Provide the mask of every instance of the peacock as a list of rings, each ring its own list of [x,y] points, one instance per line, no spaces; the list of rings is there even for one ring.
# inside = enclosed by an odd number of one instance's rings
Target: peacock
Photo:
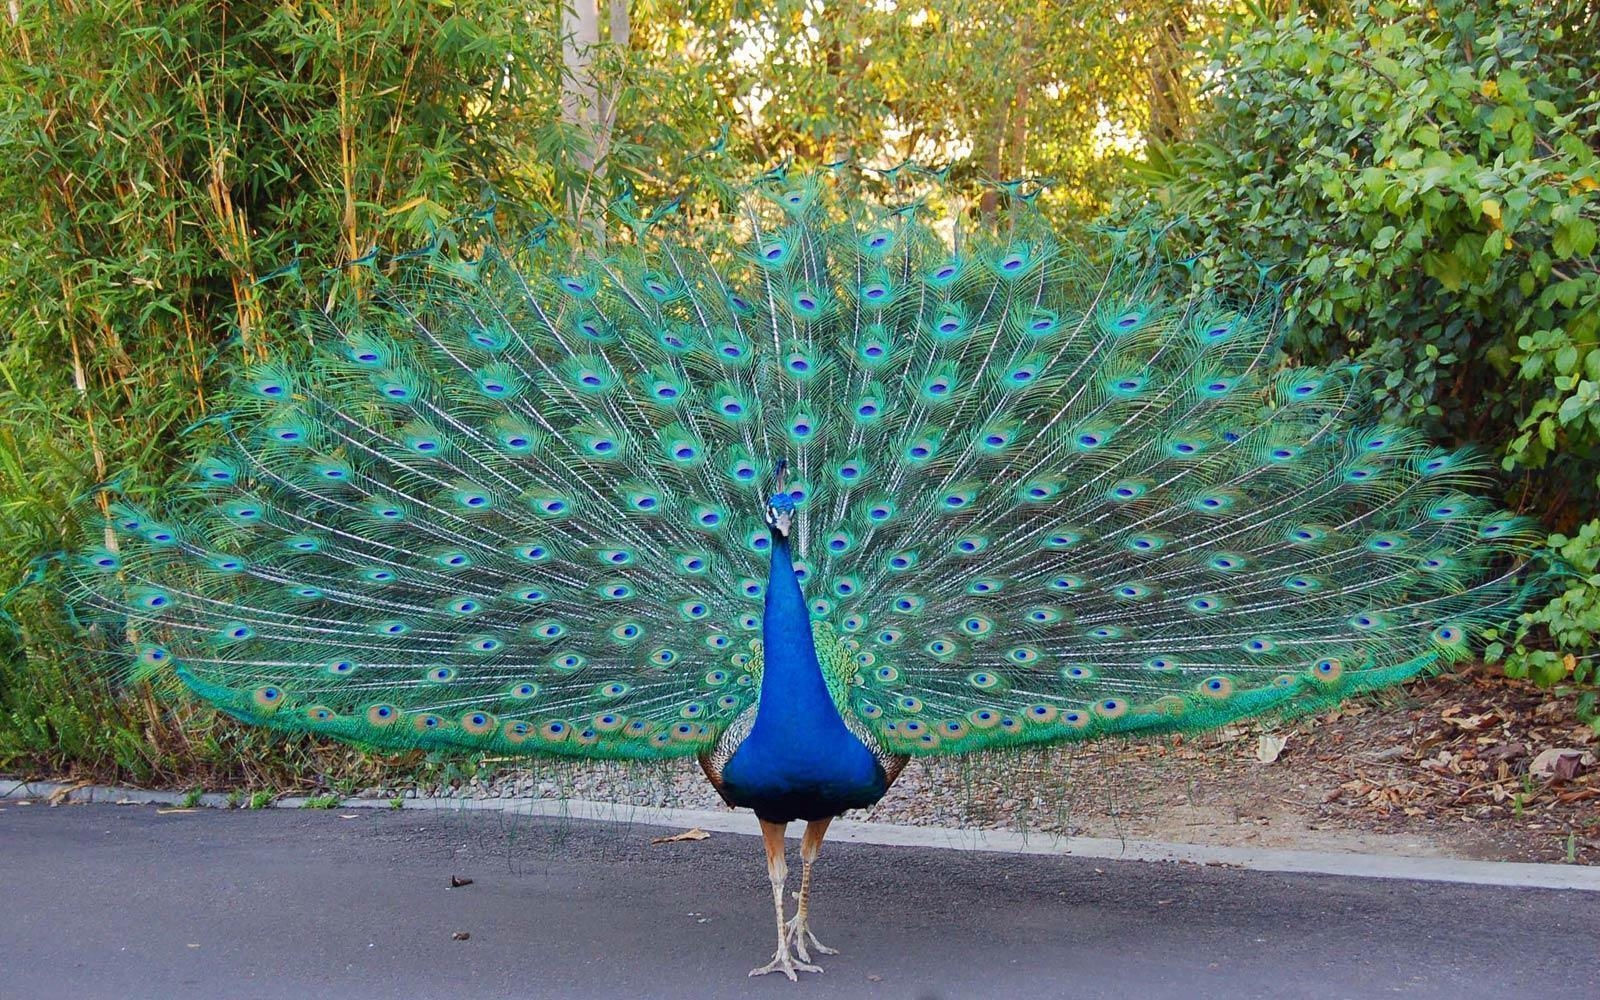
[[[1279,351],[1281,311],[1273,291],[1214,288],[1160,250],[1158,226],[1132,226],[1069,240],[1042,219],[1023,184],[1001,213],[946,212],[779,169],[698,222],[659,213],[617,232],[544,223],[511,240],[481,211],[448,240],[383,261],[371,253],[345,266],[282,353],[248,351],[227,408],[195,430],[192,483],[146,504],[106,490],[64,582],[74,617],[137,679],[168,679],[246,723],[371,747],[651,761],[694,757],[722,799],[759,819],[776,920],[776,953],[750,975],[820,971],[809,909],[813,868],[832,818],[879,801],[911,758],[1201,730],[1246,717],[1306,713],[1460,659],[1522,602],[1527,522],[1478,497],[1488,477],[1481,455],[1431,446],[1417,431],[1378,418],[1361,366],[1289,367]],[[785,829],[804,822],[797,911],[786,920]]]

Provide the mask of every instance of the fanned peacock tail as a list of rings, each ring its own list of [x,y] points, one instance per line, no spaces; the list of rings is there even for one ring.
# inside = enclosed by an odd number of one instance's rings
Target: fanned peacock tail
[[[1149,256],[1143,234],[1106,236],[1105,265],[1093,266],[1022,209],[993,233],[836,197],[808,182],[750,198],[722,248],[658,235],[595,253],[543,238],[513,247],[492,240],[472,263],[419,254],[317,315],[314,358],[249,366],[188,491],[154,511],[113,502],[107,544],[75,558],[72,601],[106,638],[133,640],[135,675],[176,675],[191,691],[249,722],[369,744],[652,759],[705,752],[758,698],[768,530],[761,518],[781,460],[796,508],[795,551],[829,688],[847,722],[893,753],[952,753],[1126,733],[1197,729],[1253,713],[1301,711],[1409,677],[1466,653],[1474,633],[1510,618],[1523,593],[1513,569],[1525,524],[1472,495],[1484,464],[1374,419],[1358,369],[1279,368],[1273,302],[1209,295]]]

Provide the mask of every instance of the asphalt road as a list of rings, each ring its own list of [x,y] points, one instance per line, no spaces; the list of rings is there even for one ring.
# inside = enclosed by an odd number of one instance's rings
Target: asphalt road
[[[160,812],[153,807],[19,805],[11,801],[0,812],[0,998],[366,998],[723,997],[1048,998],[1435,998],[1600,998],[1600,894],[1280,874],[1191,866],[843,845],[826,847],[818,870],[813,920],[818,935],[843,954],[824,958],[821,976],[745,978],[772,950],[770,896],[756,838],[731,836],[650,846],[659,829],[482,814],[375,811]],[[450,888],[451,875],[474,879],[470,886]]]

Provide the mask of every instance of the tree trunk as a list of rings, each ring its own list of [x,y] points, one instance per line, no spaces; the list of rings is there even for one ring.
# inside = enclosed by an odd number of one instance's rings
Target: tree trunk
[[[615,83],[609,93],[600,92],[596,83],[599,114],[595,129],[596,165],[596,176],[603,175],[610,149],[621,93],[621,83]],[[614,53],[616,68],[626,72],[626,58],[631,42],[631,25],[629,7],[629,0],[609,0],[608,21],[608,44]]]
[[[594,59],[599,43],[599,17],[597,0],[563,0],[561,11],[561,30],[563,61],[561,108],[563,121],[571,126],[578,141],[574,159],[584,178],[568,192],[568,204],[576,222],[583,222],[591,199],[590,189],[597,178],[597,169],[602,159],[599,96],[594,69]]]
[[[981,161],[985,172],[984,179],[990,182],[997,182],[1003,179],[1004,161],[1003,157],[1009,101],[996,94],[992,102],[993,106],[982,127],[974,152],[982,151]],[[1000,193],[997,187],[988,186],[982,195],[979,204],[981,213],[986,217],[993,216],[999,206]]]
[[[1182,72],[1184,47],[1188,29],[1188,17],[1185,3],[1181,0],[1172,5],[1166,19],[1157,32],[1155,41],[1148,53],[1147,62],[1149,77],[1149,125],[1146,139],[1153,144],[1167,143],[1179,137],[1188,109],[1188,97]]]
[[[610,0],[609,9],[609,43],[620,50],[628,50],[631,40],[631,26],[629,8],[629,0]]]
[[[1015,88],[1011,111],[1010,136],[1007,153],[1010,162],[1009,173],[1014,178],[1027,175],[1026,147],[1029,98],[1033,84],[1032,75],[1034,53],[1031,46],[1032,22],[1025,19],[1019,26],[1020,51]]]

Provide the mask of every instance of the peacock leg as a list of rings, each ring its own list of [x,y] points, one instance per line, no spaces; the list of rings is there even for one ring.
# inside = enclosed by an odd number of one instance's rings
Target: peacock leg
[[[783,887],[787,872],[784,836],[787,824],[773,823],[761,819],[760,824],[766,852],[769,877],[772,888],[777,930],[777,949],[771,962],[750,972],[751,977],[780,971],[792,981],[797,981],[797,971],[822,972],[821,968],[807,963],[794,961],[789,948],[787,930],[784,918]]]
[[[798,902],[797,912],[787,925],[791,942],[795,952],[802,961],[810,962],[809,949],[814,948],[819,954],[838,954],[837,950],[823,945],[810,930],[808,920],[809,894],[813,865],[820,851],[821,844],[832,817],[808,822],[802,841],[801,852],[803,864],[801,887],[797,896]]]

